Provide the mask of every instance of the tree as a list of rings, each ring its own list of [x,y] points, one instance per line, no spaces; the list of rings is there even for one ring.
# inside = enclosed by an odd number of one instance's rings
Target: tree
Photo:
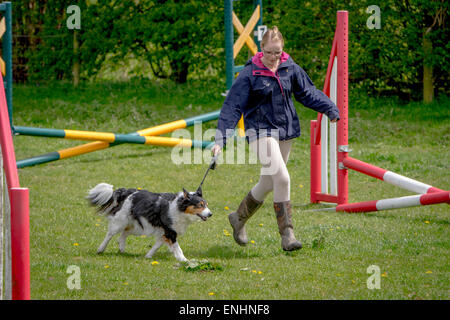
[[[223,8],[222,1],[178,1],[174,0],[164,1],[152,1],[143,0],[122,2],[110,1],[110,6],[100,5],[93,6],[89,9],[97,11],[97,16],[102,18],[102,22],[97,18],[86,36],[85,51],[98,47],[98,43],[93,35],[101,34],[115,40],[111,42],[101,40],[103,46],[103,50],[95,50],[98,56],[102,57],[113,51],[116,60],[125,58],[130,52],[138,57],[142,57],[149,62],[153,74],[159,78],[167,78],[179,83],[185,83],[190,72],[204,68],[209,64],[219,65],[222,58],[223,46],[221,40],[223,36],[216,36],[222,33]]]

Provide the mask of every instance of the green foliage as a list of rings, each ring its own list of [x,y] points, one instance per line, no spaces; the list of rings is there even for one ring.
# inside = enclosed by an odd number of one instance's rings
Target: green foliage
[[[358,1],[335,0],[321,1],[302,1],[303,5],[299,5],[298,1],[283,0],[281,1],[265,1],[265,24],[278,26],[285,36],[286,42],[286,50],[308,73],[318,87],[322,87],[327,67],[336,21],[336,11],[341,10],[349,10],[349,62],[349,79],[353,90],[359,90],[370,95],[397,95],[406,99],[419,99],[421,95],[423,62],[425,58],[435,69],[435,84],[438,92],[448,93],[449,84],[450,52],[448,48],[449,29],[436,23],[429,34],[433,44],[433,53],[427,57],[423,55],[422,40],[424,30],[432,25],[438,9],[448,13],[449,2],[420,0],[406,1],[390,0],[379,3],[381,14],[381,29],[369,29],[365,24],[370,15],[366,12],[366,8],[374,3],[368,0]]]
[[[14,79],[20,81],[71,80],[74,61],[78,58],[81,64],[81,77],[86,80],[129,78],[167,78],[182,84],[188,79],[212,78],[223,83],[225,78],[224,39],[224,4],[222,0],[206,1],[161,1],[140,0],[130,1],[80,1],[82,30],[78,30],[80,45],[80,57],[76,56],[73,49],[73,31],[66,28],[66,9],[72,1],[54,1],[18,0],[13,2],[14,34]],[[424,64],[432,66],[436,94],[448,94],[450,62],[449,28],[445,27],[450,5],[448,1],[411,0],[407,1],[389,0],[379,3],[381,11],[381,29],[368,29],[366,22],[370,15],[366,10],[372,1],[327,0],[323,1],[309,0],[264,0],[263,5],[263,23],[269,26],[277,25],[285,36],[286,50],[308,73],[319,88],[323,85],[335,28],[337,10],[348,10],[350,26],[349,41],[350,81],[353,90],[358,90],[370,95],[398,95],[405,100],[420,99]],[[242,0],[233,3],[234,9],[244,26],[252,12],[253,1]],[[432,52],[425,54],[422,46],[424,35],[432,41]],[[245,62],[248,58],[245,48],[237,58],[238,64]]]
[[[199,272],[214,271],[221,271],[224,269],[223,268],[220,264],[211,262],[206,259],[196,260],[198,259],[191,259],[186,262],[182,263],[181,262],[178,266],[179,269],[190,272],[201,271]]]

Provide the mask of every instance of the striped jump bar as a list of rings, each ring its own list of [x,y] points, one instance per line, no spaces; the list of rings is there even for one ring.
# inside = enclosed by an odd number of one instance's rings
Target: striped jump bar
[[[119,134],[103,132],[57,129],[49,129],[28,127],[14,126],[14,132],[25,135],[47,137],[63,138],[68,139],[77,140],[98,141],[96,140],[112,143],[126,143],[139,144],[154,145],[174,147],[174,146],[191,147],[206,147],[212,142],[205,142],[186,139],[182,139],[166,137],[152,136],[144,136],[128,134]]]
[[[403,208],[444,203],[450,203],[450,191],[444,191],[442,192],[436,192],[424,194],[401,197],[363,202],[337,205],[335,208],[324,209],[330,211],[354,213],[361,212],[369,212]]]
[[[125,143],[114,140],[116,142],[96,141],[78,146],[53,152],[38,156],[17,161],[17,167],[22,168],[54,161],[92,152],[104,149]],[[156,136],[174,131],[178,129],[182,129],[193,125],[197,122],[205,122],[218,119],[221,110],[216,111],[193,117],[179,120],[137,131],[124,136],[130,139],[128,136],[133,136],[137,137],[142,136]],[[191,147],[197,147],[201,146],[206,148],[211,146],[211,142],[207,142],[208,146],[203,142],[192,141]],[[164,139],[163,137],[153,137],[149,141],[162,143]],[[168,139],[164,141],[168,143]],[[108,136],[108,139],[113,138]],[[19,133],[17,130],[15,133]]]
[[[404,189],[409,191],[422,194],[440,192],[445,191],[432,186],[415,180],[395,173],[375,166],[353,158],[348,157],[342,161],[346,168],[351,169],[370,176],[386,182]]]

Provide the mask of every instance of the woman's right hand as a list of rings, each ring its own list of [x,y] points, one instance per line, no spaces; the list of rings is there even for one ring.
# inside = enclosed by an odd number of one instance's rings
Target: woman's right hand
[[[211,152],[213,156],[215,156],[219,154],[221,152],[222,148],[217,144],[216,144],[211,148]]]

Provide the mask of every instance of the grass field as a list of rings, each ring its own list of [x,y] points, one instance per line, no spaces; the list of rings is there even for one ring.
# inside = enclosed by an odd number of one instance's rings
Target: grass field
[[[100,182],[108,182],[117,187],[139,187],[158,192],[176,192],[182,189],[195,190],[200,182],[208,164],[173,164],[169,148],[138,145],[124,145],[68,159],[19,170],[20,184],[30,189],[31,247],[31,299],[450,299],[450,276],[449,259],[450,239],[450,206],[442,204],[431,206],[361,214],[310,212],[318,205],[309,205],[309,121],[317,116],[313,111],[298,105],[303,135],[295,141],[288,165],[291,177],[291,199],[295,206],[293,212],[294,231],[305,247],[298,252],[286,253],[282,251],[270,194],[261,210],[248,222],[247,231],[251,244],[243,248],[234,243],[227,217],[257,181],[260,166],[253,164],[223,164],[209,174],[203,188],[204,194],[214,215],[209,221],[193,224],[179,242],[187,259],[206,259],[219,268],[208,271],[187,271],[180,267],[166,248],[161,248],[150,261],[143,257],[154,239],[128,237],[126,254],[119,254],[117,243],[114,238],[103,255],[97,255],[96,251],[106,232],[107,222],[87,206],[85,199],[88,190]],[[16,86],[14,90],[14,125],[52,128],[91,130],[127,133],[159,124],[220,109],[223,99],[215,84],[204,83],[176,86],[165,83],[130,83],[126,84],[89,84],[75,90],[65,85],[39,86]],[[446,190],[450,189],[450,124],[450,100],[446,97],[427,107],[419,103],[402,104],[393,100],[350,97],[350,138],[351,156]],[[381,199],[406,195],[410,193],[352,171],[349,175],[349,194],[351,202]],[[47,138],[15,136],[16,159],[22,159],[81,144],[81,142]],[[69,290],[67,268],[72,265],[80,267],[81,289]],[[380,289],[368,290],[367,279],[372,275],[366,272],[371,264],[380,267]],[[216,128],[214,121],[204,125],[203,129]]]

